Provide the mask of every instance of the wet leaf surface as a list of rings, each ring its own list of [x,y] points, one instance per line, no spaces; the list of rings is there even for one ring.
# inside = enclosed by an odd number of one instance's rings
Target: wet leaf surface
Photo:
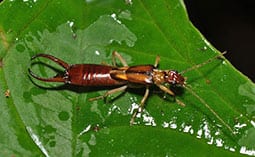
[[[124,93],[110,95],[106,101],[100,100],[90,102],[89,98],[101,95],[110,88],[98,87],[94,88],[63,85],[58,83],[45,83],[29,78],[27,70],[30,66],[32,56],[39,53],[47,53],[62,59],[71,64],[82,63],[111,64],[112,52],[116,50],[123,56],[129,65],[153,64],[157,55],[161,57],[159,68],[182,71],[197,64],[201,63],[219,54],[217,50],[195,29],[188,19],[184,4],[179,1],[119,1],[115,0],[103,1],[80,1],[74,2],[62,0],[58,1],[5,1],[1,3],[0,17],[0,89],[1,131],[0,154],[7,156],[95,156],[104,154],[106,156],[187,156],[202,156],[207,153],[213,156],[243,156],[239,153],[254,155],[254,108],[255,95],[254,84],[239,72],[225,59],[216,59],[202,67],[183,74],[188,78],[187,83],[199,98],[186,89],[172,88],[177,94],[177,99],[183,102],[186,106],[182,107],[177,104],[172,97],[168,96],[155,87],[151,88],[145,111],[137,117],[134,126],[128,126],[133,109],[137,107],[144,93],[144,89],[129,89]],[[51,67],[63,70],[57,65],[42,58],[35,61],[31,67],[36,74],[45,77],[50,77],[56,75]],[[5,96],[7,91],[10,96]]]

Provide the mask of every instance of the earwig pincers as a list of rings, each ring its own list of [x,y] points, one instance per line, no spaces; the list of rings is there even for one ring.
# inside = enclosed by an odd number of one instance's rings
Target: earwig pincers
[[[108,91],[103,95],[89,99],[91,100],[95,100],[107,97],[109,95],[118,92],[124,91],[128,88],[145,88],[145,92],[143,97],[140,103],[139,109],[133,113],[130,123],[132,125],[136,117],[137,113],[142,112],[144,108],[145,102],[149,95],[149,86],[155,85],[161,90],[170,95],[175,97],[175,93],[167,86],[171,85],[183,87],[187,89],[205,105],[228,129],[232,131],[232,130],[210,106],[192,90],[186,86],[186,78],[181,75],[186,72],[200,67],[223,55],[225,52],[206,61],[200,64],[194,66],[180,73],[174,70],[159,70],[157,67],[159,63],[160,57],[157,55],[154,65],[149,64],[145,65],[128,66],[126,62],[118,52],[114,51],[112,57],[113,65],[89,64],[69,64],[60,59],[48,54],[38,54],[32,57],[32,60],[41,57],[49,59],[63,67],[65,69],[63,73],[57,75],[51,78],[44,78],[40,77],[35,74],[29,69],[29,74],[34,78],[42,81],[49,82],[62,82],[67,84],[85,86],[116,86],[116,88]],[[116,64],[116,57],[122,63],[123,67],[118,67]],[[176,100],[178,104],[184,106],[184,103],[177,99]]]

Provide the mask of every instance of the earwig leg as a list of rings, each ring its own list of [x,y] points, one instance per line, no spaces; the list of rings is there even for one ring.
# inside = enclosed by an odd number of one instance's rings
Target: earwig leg
[[[106,66],[110,66],[111,65],[103,61],[102,63],[101,61],[101,64]]]
[[[112,94],[118,92],[124,91],[128,86],[126,85],[124,86],[122,86],[118,88],[113,89],[108,91],[103,95],[97,97],[91,98],[90,97],[89,101],[99,100],[97,99],[103,99]]]
[[[185,103],[175,97],[175,100],[178,105],[185,107],[187,105]]]
[[[176,101],[178,105],[183,106],[185,106],[185,104],[181,101],[175,97],[175,93],[168,88],[163,85],[159,84],[156,84],[161,90],[167,93],[172,96],[173,96]]]
[[[132,116],[130,121],[130,125],[133,125],[134,121],[136,117],[139,112],[142,113],[144,108],[145,102],[147,100],[149,93],[149,87],[146,87],[146,90],[143,98],[142,99],[138,109],[134,112]]]
[[[175,93],[168,88],[163,85],[159,84],[156,84],[161,90],[167,93],[172,96],[175,96]]]
[[[157,55],[155,60],[154,67],[157,67],[159,63],[160,59],[160,56]]]
[[[123,65],[124,66],[128,66],[128,65],[123,57],[116,51],[115,50],[112,54],[112,61],[114,66],[116,66],[116,58],[118,58]]]

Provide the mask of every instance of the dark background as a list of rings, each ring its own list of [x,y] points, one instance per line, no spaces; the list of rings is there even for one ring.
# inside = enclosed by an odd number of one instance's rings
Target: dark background
[[[204,0],[184,0],[191,21],[199,30],[212,45],[222,52],[225,51],[229,51],[225,56],[236,68],[255,82],[255,17],[255,0],[244,0],[240,1],[230,0],[210,0],[212,1]]]

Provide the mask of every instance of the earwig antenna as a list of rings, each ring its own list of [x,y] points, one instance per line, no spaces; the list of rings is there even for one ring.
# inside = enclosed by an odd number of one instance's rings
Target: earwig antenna
[[[193,66],[187,69],[182,71],[182,72],[179,73],[182,74],[183,74],[189,71],[191,71],[195,69],[199,68],[207,64],[216,59],[222,57],[225,53],[226,55],[227,51],[224,51],[224,52],[212,58],[211,58],[204,62]]]
[[[215,112],[205,101],[205,100],[198,96],[196,92],[195,92],[190,88],[186,86],[183,87],[186,89],[193,95],[203,104],[204,104],[207,109],[214,114],[215,117],[228,129],[233,133],[234,133],[234,132],[230,126]]]

